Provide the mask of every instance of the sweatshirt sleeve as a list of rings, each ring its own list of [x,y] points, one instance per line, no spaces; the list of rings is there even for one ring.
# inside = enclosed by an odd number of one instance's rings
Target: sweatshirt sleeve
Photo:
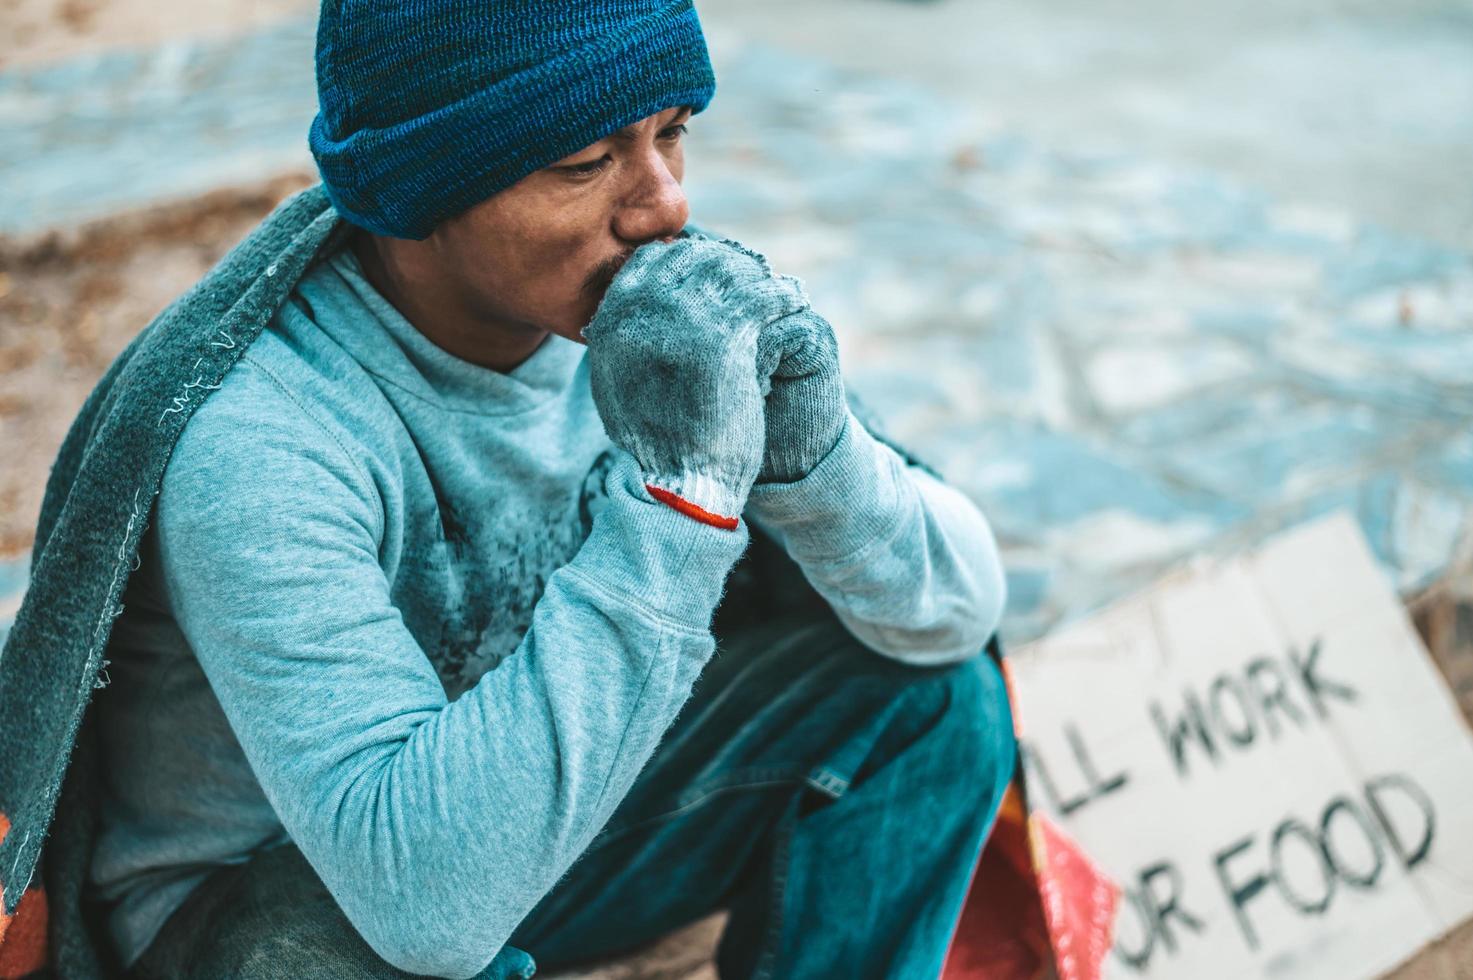
[[[791,483],[758,484],[749,498],[747,517],[779,541],[854,636],[878,653],[915,665],[935,665],[963,660],[980,653],[999,624],[1006,599],[1006,586],[997,546],[988,521],[966,497],[919,466],[907,464],[895,451],[872,436],[851,410],[839,442],[805,478]]]
[[[517,651],[452,703],[395,606],[378,560],[383,508],[367,474],[330,435],[303,413],[217,409],[212,398],[187,426],[166,472],[156,517],[163,571],[173,609],[265,793],[285,828],[360,934],[389,963],[411,973],[466,979],[484,970],[528,912],[549,891],[610,817],[677,713],[715,647],[709,625],[729,571],[747,544],[746,524],[734,532],[701,524],[648,497],[633,458],[621,453],[608,478],[608,500],[580,551],[550,578]]]

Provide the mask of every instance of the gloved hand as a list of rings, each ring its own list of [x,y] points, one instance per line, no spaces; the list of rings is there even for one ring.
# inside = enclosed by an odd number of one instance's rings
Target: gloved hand
[[[830,323],[806,305],[804,309],[774,321],[765,328],[758,345],[780,351],[765,408],[766,449],[758,480],[763,484],[794,482],[803,478],[835,447],[843,433],[848,411],[839,364],[837,342]]]
[[[734,529],[762,463],[765,440],[764,403],[780,353],[775,344],[758,345],[765,325],[802,309],[806,301],[796,280],[774,275],[763,257],[730,240],[693,235],[667,243],[649,243],[636,250],[615,277],[583,335],[589,349],[590,380],[595,404],[611,440],[637,458],[652,496],[701,521]]]

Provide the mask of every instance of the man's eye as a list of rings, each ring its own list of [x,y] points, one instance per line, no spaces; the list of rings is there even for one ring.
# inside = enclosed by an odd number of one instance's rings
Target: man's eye
[[[571,173],[577,175],[590,175],[602,170],[608,161],[608,155],[597,160],[581,164],[571,165],[561,168],[565,172]]]
[[[598,160],[580,164],[568,165],[556,168],[562,172],[577,176],[590,176],[597,173],[603,169],[609,161],[610,157],[606,155]],[[678,124],[662,131],[661,137],[674,142],[689,131],[685,124]]]

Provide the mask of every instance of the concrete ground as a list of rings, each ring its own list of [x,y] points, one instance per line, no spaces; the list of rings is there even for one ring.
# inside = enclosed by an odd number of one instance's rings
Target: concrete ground
[[[925,84],[995,130],[1006,130],[1041,144],[1128,152],[1241,180],[1281,199],[1343,210],[1396,231],[1455,247],[1473,246],[1473,5],[1457,0],[1262,0],[1186,4],[1160,0],[803,0],[702,0],[699,8],[714,50],[732,38],[762,41],[840,67]],[[181,68],[186,45],[303,20],[309,59],[313,4],[294,0],[0,0],[0,28],[14,43],[0,47],[0,75],[115,53],[152,50],[168,56],[151,64],[157,85]],[[48,223],[48,210],[37,207],[17,219],[0,204],[0,228],[16,232]],[[301,118],[292,117],[279,131],[284,151],[305,164]],[[46,106],[12,90],[0,99],[0,134],[14,113]],[[252,154],[265,166],[280,165],[256,133]],[[62,132],[44,153],[89,143]],[[140,181],[139,198],[167,195],[169,186]],[[310,70],[298,90],[301,111],[310,112]],[[0,166],[25,163],[0,149]],[[125,201],[101,194],[106,213]],[[186,182],[172,192],[192,193],[198,185]]]
[[[1171,0],[942,0],[930,3],[883,0],[704,0],[699,6],[708,29],[780,45],[835,65],[921,83],[980,116],[986,124],[1052,146],[1131,152],[1164,163],[1212,171],[1259,188],[1273,197],[1342,210],[1395,230],[1454,246],[1473,247],[1473,5],[1456,0],[1245,0],[1241,2],[1182,3]]]

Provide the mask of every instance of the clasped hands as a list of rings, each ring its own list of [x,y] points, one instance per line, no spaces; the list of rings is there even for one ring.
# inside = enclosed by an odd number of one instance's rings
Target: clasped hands
[[[651,495],[705,523],[734,529],[754,482],[794,482],[806,476],[840,440],[848,416],[835,338],[830,324],[812,310],[799,280],[773,273],[764,257],[735,241],[696,235],[640,246],[618,272],[582,337],[587,341],[592,394],[611,441],[636,457]]]

